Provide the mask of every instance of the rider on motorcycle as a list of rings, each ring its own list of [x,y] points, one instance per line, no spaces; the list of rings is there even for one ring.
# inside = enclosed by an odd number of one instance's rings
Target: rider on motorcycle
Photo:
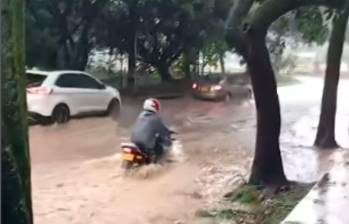
[[[138,146],[141,151],[149,155],[154,155],[158,158],[163,152],[163,144],[170,144],[170,136],[172,132],[163,122],[159,115],[160,109],[160,101],[154,98],[150,98],[145,100],[143,106],[143,110],[136,121],[132,131],[131,137],[131,141]]]

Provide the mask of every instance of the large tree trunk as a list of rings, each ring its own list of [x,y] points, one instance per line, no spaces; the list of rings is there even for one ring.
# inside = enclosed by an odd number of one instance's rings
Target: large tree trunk
[[[136,64],[136,40],[134,35],[132,43],[134,43],[129,47],[128,58],[128,68],[127,83],[128,87],[132,88],[134,86],[135,82]]]
[[[84,71],[87,65],[89,56],[90,48],[88,41],[88,34],[86,33],[87,34],[82,34],[78,43],[74,43],[74,45],[70,47],[71,50],[72,48],[74,52],[67,52],[66,55],[66,61],[69,61],[69,64],[66,65],[65,69],[69,69],[76,70]],[[69,49],[68,47],[65,49]]]
[[[157,67],[160,77],[163,82],[168,82],[173,81],[173,80],[169,71],[169,66],[165,64],[159,64]]]
[[[59,65],[59,69],[64,70],[68,69],[72,69],[71,65],[72,63],[72,57],[71,53],[69,49],[68,43],[64,43],[60,45],[59,44],[57,50],[60,55],[59,60],[57,64]]]
[[[205,61],[205,56],[203,52],[202,54],[202,61],[200,69],[200,75],[204,75],[205,73],[206,62]]]
[[[225,68],[224,54],[220,54],[219,57],[220,65],[222,74],[225,74],[226,73]]]
[[[200,49],[197,49],[195,61],[195,75],[196,77],[201,75],[200,70],[201,72],[200,67],[201,65],[200,60]]]
[[[87,65],[90,51],[89,34],[90,28],[91,30],[91,26],[90,24],[86,24],[82,32],[80,37],[80,41],[78,44],[78,46],[76,58],[76,63],[74,67],[76,67],[77,70],[81,70],[84,71]]]
[[[337,93],[338,85],[340,74],[340,69],[347,23],[348,21],[348,10],[341,13],[338,19],[334,21],[332,32],[330,40],[327,58],[327,65],[322,99],[321,110],[320,118],[318,126],[317,133],[314,145],[321,148],[337,148],[338,145],[335,139],[335,122],[337,103]]]
[[[270,57],[265,42],[265,35],[251,33],[247,35],[248,51],[245,56],[251,76],[252,83],[254,92],[257,111],[257,132],[255,153],[250,180],[250,184],[270,186],[279,186],[287,183],[283,168],[279,144],[280,127],[281,123],[279,99],[278,98],[276,81],[270,60]]]
[[[136,64],[137,48],[137,44],[136,25],[136,17],[135,6],[130,6],[129,9],[130,16],[131,20],[129,36],[128,56],[128,68],[127,81],[127,85],[129,88],[133,88],[135,84]]]
[[[191,71],[190,66],[192,63],[192,58],[190,54],[190,50],[184,50],[183,57],[183,69],[185,76],[185,78],[190,79],[191,79]]]
[[[1,129],[1,143],[2,177],[1,175],[2,186],[1,223],[6,224],[33,224],[33,219],[31,197],[30,164],[28,140],[26,99],[25,95],[24,60],[24,5],[25,1],[21,0],[2,0],[1,19],[1,72],[2,76],[1,89],[2,104]]]

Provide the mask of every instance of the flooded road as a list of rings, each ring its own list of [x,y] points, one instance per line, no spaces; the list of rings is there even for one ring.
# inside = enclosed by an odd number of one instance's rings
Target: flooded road
[[[139,223],[157,223],[162,224],[173,223],[179,220],[190,220],[197,209],[217,198],[213,195],[221,195],[224,187],[231,188],[238,180],[233,174],[245,175],[250,161],[252,151],[242,144],[239,137],[244,132],[249,132],[251,128],[247,126],[247,131],[236,132],[231,125],[235,121],[242,123],[253,119],[254,115],[253,105],[241,105],[198,101],[188,98],[162,101],[163,117],[179,133],[177,145],[177,162],[145,171],[151,173],[149,178],[140,178],[124,177],[119,169],[120,165],[119,147],[121,143],[127,141],[130,133],[130,129],[140,110],[141,102],[125,102],[120,121],[116,123],[107,118],[90,118],[74,120],[62,127],[55,126],[49,127],[33,126],[30,131],[30,136],[33,176],[33,191],[35,218],[37,224],[56,223],[101,223],[106,224],[121,220],[124,224]],[[218,187],[212,189],[213,184]]]
[[[300,78],[301,83],[296,86],[288,86],[279,88],[279,93],[281,105],[283,121],[281,139],[281,145],[284,162],[284,167],[288,178],[294,180],[304,182],[312,182],[317,180],[326,170],[333,165],[334,161],[331,157],[336,153],[336,150],[320,150],[312,148],[316,133],[320,111],[320,106],[322,93],[323,83],[322,79],[307,77]],[[349,79],[343,79],[340,83],[338,91],[338,102],[336,122],[336,137],[337,141],[343,150],[349,149]]]
[[[349,175],[348,171],[349,165],[349,154],[348,150],[339,150],[331,155],[331,159],[335,161],[334,165],[321,179],[298,205],[294,209],[283,222],[283,224],[292,223],[305,223],[314,224],[319,223],[342,224],[349,223],[349,218],[347,214],[347,209],[349,206]]]
[[[119,169],[120,159],[118,152],[120,143],[128,140],[130,129],[141,108],[141,102],[125,100],[120,120],[116,123],[107,118],[89,118],[74,120],[64,126],[51,126],[47,127],[33,126],[30,130],[30,139],[32,163],[34,212],[36,224],[71,223],[75,224],[154,223],[164,224],[171,223],[191,223],[196,210],[214,204],[226,192],[231,190],[246,178],[253,155],[255,126],[255,111],[253,103],[245,102],[219,103],[199,101],[186,97],[185,98],[162,101],[163,117],[173,128],[179,132],[177,148],[177,162],[160,167],[149,168],[150,177],[146,178],[124,177]],[[318,151],[311,148],[315,133],[322,87],[322,81],[305,79],[300,85],[279,88],[283,114],[283,123],[281,140],[285,170],[291,180],[310,181],[316,180],[324,169],[332,164],[329,158],[331,151]],[[338,123],[338,141],[344,147],[348,147],[349,104],[344,102],[348,97],[349,85],[347,81],[341,83],[339,96]]]

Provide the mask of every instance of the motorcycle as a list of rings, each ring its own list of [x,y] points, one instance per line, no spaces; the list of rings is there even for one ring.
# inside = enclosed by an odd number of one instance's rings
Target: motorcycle
[[[121,167],[126,170],[130,169],[134,167],[139,167],[145,165],[154,164],[158,162],[159,160],[159,156],[162,157],[169,149],[165,146],[172,146],[172,142],[176,139],[172,137],[169,137],[169,139],[157,142],[159,143],[157,144],[161,144],[164,151],[160,155],[156,155],[152,153],[146,153],[139,148],[136,144],[132,143],[122,143],[121,145],[122,157],[122,162]],[[175,132],[171,131],[171,134],[176,134]]]

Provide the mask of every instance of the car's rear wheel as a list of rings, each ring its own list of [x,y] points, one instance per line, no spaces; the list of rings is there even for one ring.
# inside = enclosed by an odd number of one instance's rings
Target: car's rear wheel
[[[117,99],[113,99],[109,104],[108,106],[107,113],[113,120],[115,120],[119,117],[120,113],[120,104],[118,100]]]
[[[70,111],[68,107],[64,104],[58,104],[53,111],[52,115],[52,119],[54,123],[60,124],[67,123],[70,119]]]

